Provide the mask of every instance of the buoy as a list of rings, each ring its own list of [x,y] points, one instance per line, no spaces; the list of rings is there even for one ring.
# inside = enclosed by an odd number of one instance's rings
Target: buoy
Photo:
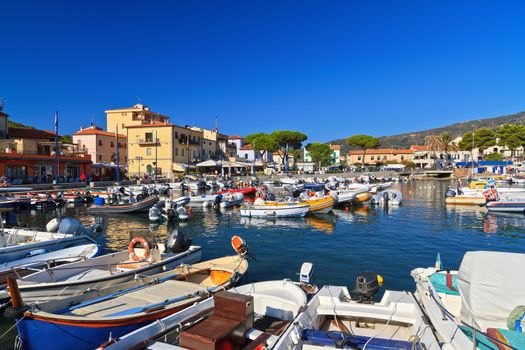
[[[382,276],[378,274],[377,277],[378,285],[381,287],[383,285],[383,281],[384,281]]]
[[[349,212],[349,207],[348,206],[345,208],[346,212]]]
[[[188,207],[188,211],[187,209],[188,213],[192,213],[192,211],[193,211],[191,207]]]

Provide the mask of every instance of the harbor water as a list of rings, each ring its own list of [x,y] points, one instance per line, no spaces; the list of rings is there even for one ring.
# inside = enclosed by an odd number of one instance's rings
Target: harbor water
[[[457,269],[464,253],[473,250],[485,250],[515,252],[525,252],[525,215],[488,213],[483,207],[445,205],[444,194],[451,182],[445,181],[414,181],[393,186],[402,191],[404,200],[402,206],[386,210],[382,208],[365,207],[336,210],[332,213],[296,219],[264,219],[242,218],[237,210],[227,210],[194,208],[189,221],[182,223],[151,225],[146,214],[104,216],[105,232],[97,237],[105,252],[127,249],[130,233],[150,233],[164,239],[172,230],[177,229],[193,240],[194,244],[203,246],[203,260],[234,253],[230,244],[230,238],[236,234],[245,239],[256,260],[251,262],[247,279],[253,281],[289,278],[296,279],[302,262],[309,261],[314,263],[316,284],[346,285],[352,288],[358,272],[372,270],[384,277],[383,289],[390,289],[414,291],[414,284],[409,272],[417,267],[434,265],[436,254],[440,253],[445,268]],[[40,228],[57,215],[75,217],[87,224],[98,219],[87,213],[85,205],[43,211],[18,211],[19,222]],[[11,349],[17,329],[13,329],[7,336],[0,340],[0,349]],[[14,323],[4,319],[0,325],[0,333],[4,333]]]

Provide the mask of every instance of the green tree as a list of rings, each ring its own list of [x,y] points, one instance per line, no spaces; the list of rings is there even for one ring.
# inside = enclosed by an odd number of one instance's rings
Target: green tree
[[[475,131],[474,136],[474,142],[476,147],[482,152],[488,148],[496,145],[496,133],[492,130],[488,128],[480,128]]]
[[[321,164],[321,166],[325,166],[330,165],[331,161],[331,157],[332,151],[328,144],[320,143],[311,143],[307,148],[312,160],[315,164]]]
[[[489,161],[503,161],[504,158],[502,154],[500,153],[495,152],[484,156],[484,160]]]
[[[412,161],[405,160],[401,162],[403,163],[401,164],[405,165],[405,168],[408,169],[413,169],[417,168],[417,164]]]
[[[278,150],[279,145],[275,140],[270,134],[260,133],[256,133],[245,136],[245,140],[251,144],[254,149],[254,151],[259,153],[264,165],[267,160],[265,155],[269,152],[273,152]]]
[[[366,152],[366,149],[371,149],[380,147],[380,143],[379,139],[372,136],[362,134],[358,134],[347,138],[346,142],[350,146],[357,147],[363,151],[362,162],[363,166]]]
[[[279,131],[274,131],[271,135],[273,139],[277,142],[279,148],[284,152],[285,156],[283,159],[283,164],[285,164],[288,158],[289,151],[290,149],[297,150],[302,147],[302,143],[307,139],[306,135],[302,133],[297,131],[283,130],[277,130]]]
[[[514,151],[521,146],[525,146],[525,126],[521,125],[505,124],[496,131],[496,134],[499,139],[499,144],[508,148],[511,152],[512,156],[514,156]]]
[[[467,132],[462,135],[462,140],[458,143],[460,150],[465,151],[472,151],[473,147],[473,141],[472,143],[474,132]],[[474,149],[475,147],[475,141],[474,143]]]

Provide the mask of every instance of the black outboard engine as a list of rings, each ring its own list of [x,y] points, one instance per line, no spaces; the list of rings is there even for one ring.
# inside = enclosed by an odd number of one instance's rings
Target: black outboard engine
[[[126,194],[125,189],[124,187],[120,187],[119,190],[120,193],[124,195]]]
[[[191,239],[186,240],[186,239],[183,233],[180,233],[176,230],[174,230],[169,236],[165,244],[166,248],[166,251],[168,251],[172,253],[177,253],[182,252],[188,249],[191,244]]]
[[[364,271],[358,275],[355,283],[353,300],[359,303],[373,303],[374,296],[375,296],[379,288],[379,284],[377,274],[371,271]]]
[[[445,196],[446,198],[451,197],[455,197],[457,194],[455,190],[451,188],[450,188],[446,191]]]
[[[218,194],[215,199],[215,203],[213,204],[218,205],[222,202],[223,195],[222,197],[222,194]]]
[[[271,192],[267,192],[265,198],[266,196],[265,200],[271,201],[275,201],[276,199],[276,198],[275,194]]]

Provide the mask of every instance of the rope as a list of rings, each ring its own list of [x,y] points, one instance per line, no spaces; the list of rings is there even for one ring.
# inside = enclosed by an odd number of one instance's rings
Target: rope
[[[23,317],[16,321],[14,325],[13,325],[6,331],[0,336],[0,340],[2,340],[13,328],[17,326],[19,322],[23,320],[26,316],[24,314]]]

